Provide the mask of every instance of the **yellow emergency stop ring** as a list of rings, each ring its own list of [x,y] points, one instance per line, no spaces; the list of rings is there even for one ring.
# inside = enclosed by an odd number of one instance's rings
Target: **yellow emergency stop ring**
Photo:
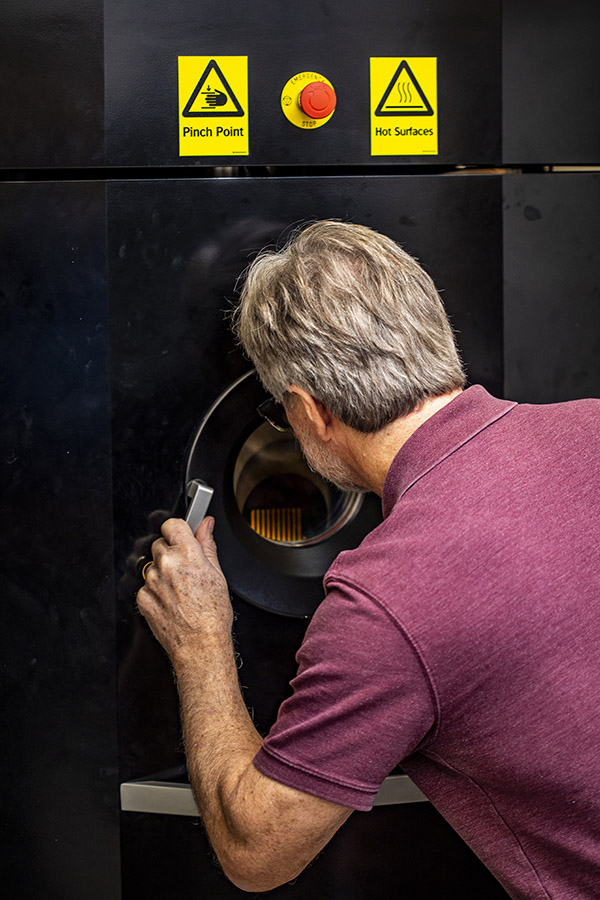
[[[313,72],[302,72],[293,76],[286,82],[281,95],[281,104],[282,110],[287,119],[297,127],[305,129],[319,128],[330,120],[334,113],[335,109],[327,116],[321,119],[309,118],[299,105],[299,97],[304,87],[308,84],[315,81],[322,81],[334,89],[333,84],[323,75]]]

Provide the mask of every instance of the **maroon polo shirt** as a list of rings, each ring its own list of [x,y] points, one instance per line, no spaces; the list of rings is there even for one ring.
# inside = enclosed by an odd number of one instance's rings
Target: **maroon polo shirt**
[[[600,399],[536,406],[497,400],[477,385],[464,392],[423,424],[400,449],[389,470],[383,494],[384,521],[354,550],[341,553],[325,577],[326,596],[311,622],[298,656],[299,669],[293,689],[254,762],[263,774],[297,789],[360,810],[368,810],[383,779],[399,763],[515,898],[571,900],[600,897]]]

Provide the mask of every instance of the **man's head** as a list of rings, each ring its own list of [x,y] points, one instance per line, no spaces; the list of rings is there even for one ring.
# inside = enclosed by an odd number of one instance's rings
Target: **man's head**
[[[307,227],[278,252],[263,252],[250,266],[234,318],[234,328],[268,392],[281,402],[292,384],[300,386],[316,398],[343,423],[361,432],[371,433],[418,408],[428,398],[446,394],[463,387],[465,379],[451,329],[435,286],[417,262],[393,241],[363,226],[326,220]]]

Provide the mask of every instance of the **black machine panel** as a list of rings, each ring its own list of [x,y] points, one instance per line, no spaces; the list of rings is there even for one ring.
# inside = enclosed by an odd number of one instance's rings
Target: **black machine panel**
[[[2,123],[2,139],[0,143],[0,167],[20,169],[28,168],[100,166],[104,164],[104,70],[103,0],[2,0],[2,49],[0,53],[0,119]]]
[[[503,49],[502,53],[503,133],[502,162],[510,164],[598,164],[600,157],[600,119],[598,115],[597,78],[600,25],[600,4],[589,0],[577,0],[567,6],[560,0],[503,0]]]
[[[392,163],[451,164],[498,162],[501,154],[501,3],[460,0],[449,9],[445,0],[374,0],[367,9],[362,3],[329,4],[313,0],[298,4],[270,0],[249,4],[226,0],[216,5],[174,0],[167,5],[157,0],[107,0],[105,5],[107,152],[108,165],[260,165]],[[285,117],[281,91],[291,77],[307,71],[323,76],[333,83],[338,103],[332,118],[323,125],[296,126]],[[438,152],[429,143],[406,150],[401,139],[391,142],[392,154],[371,156],[371,112],[381,128],[426,127],[437,118]],[[375,98],[370,98],[370,58],[409,59],[412,74],[391,85],[393,96],[384,104],[383,117],[374,115],[397,68],[393,66]],[[216,93],[234,95],[245,115],[241,117],[231,95],[223,107],[230,118],[215,118],[220,108],[196,100],[190,106],[191,118],[182,115],[198,84],[209,102],[217,103]],[[202,57],[184,96],[178,97],[178,57]],[[249,148],[228,149],[227,141],[217,139],[217,127],[248,129]],[[202,155],[180,155],[179,141],[186,127],[206,132],[194,143]],[[428,80],[421,85],[422,58],[436,60],[437,92]],[[247,75],[228,69],[230,56],[247,58]],[[227,82],[211,69],[206,82],[200,84],[210,60],[215,59]],[[415,79],[432,107],[433,117],[418,94]],[[291,106],[297,102],[298,90],[290,91]],[[419,116],[406,115],[414,108]]]
[[[265,894],[274,900],[312,900],[330,897],[336,900],[389,900],[397,897],[412,900],[508,900],[508,896],[429,804],[412,804],[402,807],[378,807],[368,813],[355,812],[315,861],[293,882]],[[178,900],[196,900],[199,896],[208,900],[243,900],[251,895],[234,887],[211,860],[211,850],[202,831],[193,819],[128,813],[123,824],[123,900],[172,897]],[[144,848],[160,848],[159,852],[142,852]]]
[[[11,0],[3,5],[4,52],[0,56],[0,110],[4,124],[0,167],[17,169],[116,166],[299,165],[430,165],[598,163],[600,134],[595,108],[595,71],[600,13],[599,5],[578,0],[567,9],[557,0],[524,4],[516,0],[447,3],[418,0],[374,0],[367,9],[358,2],[285,4],[270,0],[248,5],[226,0],[218,6],[175,0],[166,5],[156,0],[92,0],[45,3],[40,0]],[[334,114],[321,126],[297,127],[286,118],[282,90],[289,78],[307,72],[330,80],[338,97]],[[246,73],[227,82],[232,94],[223,108],[232,118],[214,120],[219,107],[196,103],[183,115],[196,86],[216,105],[226,85],[200,81],[211,59],[225,69],[230,56],[243,58]],[[244,130],[248,146],[230,148],[223,140],[196,153],[203,140],[182,152],[179,143],[183,127],[205,131],[212,123]],[[370,60],[384,58],[410,63],[405,77],[371,89]],[[179,57],[203,58],[188,97],[179,94]],[[372,154],[371,131],[376,126],[402,131],[405,137]],[[438,149],[406,142],[406,128],[428,127],[433,121]],[[422,60],[435,60],[434,86],[422,77]]]
[[[600,395],[600,279],[598,269],[598,248],[600,244],[600,173],[561,173],[550,177],[543,175],[515,175],[504,179],[504,256],[505,394],[515,400],[547,403]]]
[[[0,508],[3,524],[0,541],[2,700],[2,882],[7,896],[56,900],[119,896],[118,767],[115,709],[115,673],[109,387],[105,260],[105,192],[103,184],[43,184],[0,184],[0,317],[3,420],[0,433],[2,485]]]

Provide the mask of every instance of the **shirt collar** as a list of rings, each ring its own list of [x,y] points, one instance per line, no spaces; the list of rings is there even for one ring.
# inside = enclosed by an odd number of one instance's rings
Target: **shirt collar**
[[[517,404],[512,401],[501,400],[491,396],[481,385],[474,385],[461,393],[422,424],[406,441],[395,456],[385,480],[382,500],[384,517],[388,516],[395,504],[415,482],[489,425],[506,414]]]

